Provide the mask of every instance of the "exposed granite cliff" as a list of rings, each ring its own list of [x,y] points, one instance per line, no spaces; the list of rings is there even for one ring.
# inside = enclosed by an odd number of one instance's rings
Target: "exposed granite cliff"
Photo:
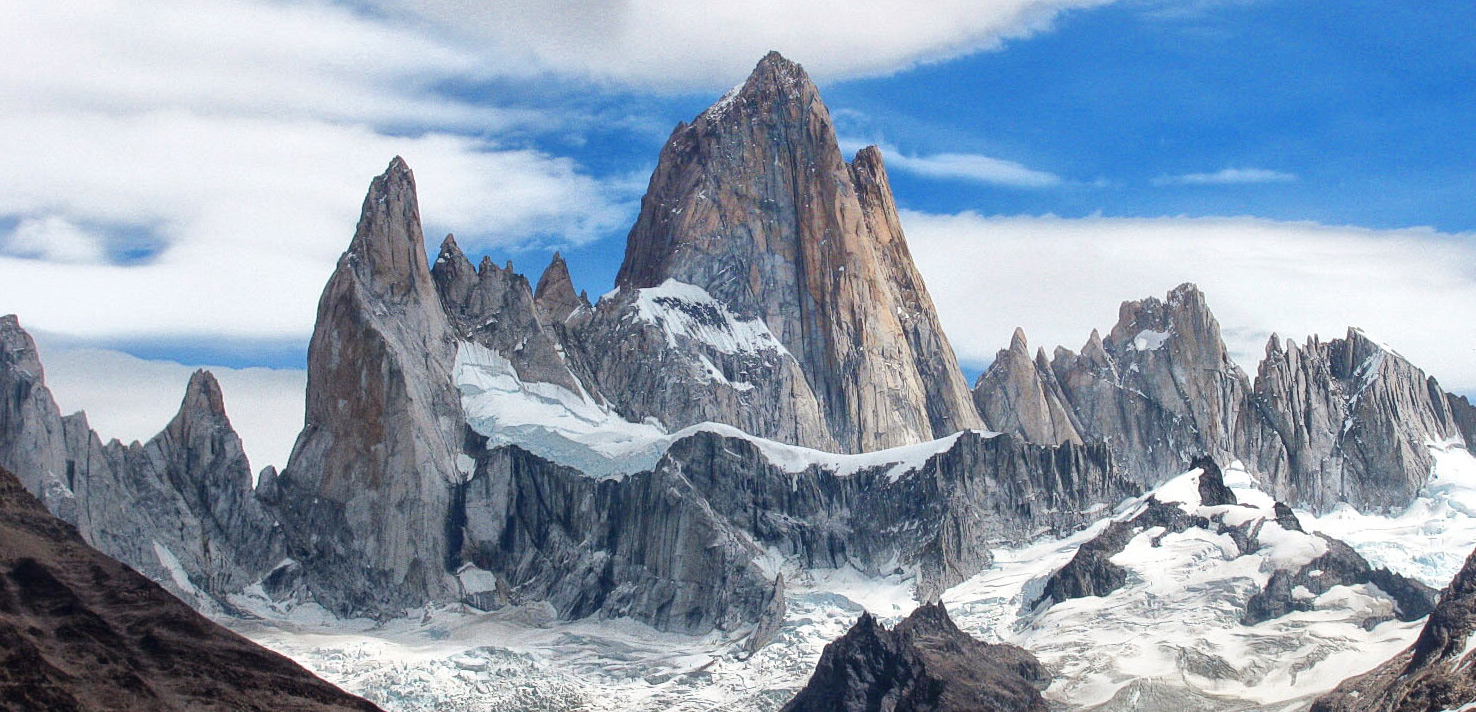
[[[630,237],[616,285],[626,290],[660,287],[670,279],[698,287],[741,319],[759,319],[800,367],[808,385],[751,407],[789,409],[788,400],[816,402],[776,417],[776,427],[753,430],[754,434],[822,448],[830,443],[782,438],[784,427],[802,436],[821,431],[846,451],[865,451],[929,440],[980,424],[952,351],[940,329],[930,298],[908,252],[879,152],[872,148],[861,151],[850,165],[843,160],[828,111],[802,68],[772,52],[759,63],[750,78],[688,124],[678,125],[663,149]],[[813,411],[823,416],[823,423],[791,427],[785,420],[811,417]],[[733,422],[720,408],[704,419]],[[667,422],[675,429],[691,422]]]
[[[207,608],[222,604],[226,596],[260,579],[283,557],[281,541],[271,519],[255,500],[249,463],[228,418],[219,385],[208,371],[197,371],[189,381],[179,411],[162,432],[145,443],[102,442],[81,412],[63,418],[45,383],[32,340],[13,316],[0,319],[0,383],[8,384],[0,411],[0,465],[17,468],[29,491],[40,496],[50,511],[78,528],[86,542],[156,580],[186,600]]]
[[[1225,462],[1234,456],[1235,429],[1249,385],[1245,375],[1229,359],[1216,322],[1197,287],[1187,283],[1170,292],[1165,300],[1154,298],[1122,303],[1118,322],[1104,340],[1094,331],[1080,354],[1058,347],[1048,367],[1042,355],[1033,362],[1025,357],[1024,335],[1018,332],[1011,346],[977,382],[974,395],[988,426],[1040,442],[1057,442],[1075,439],[1107,442],[1124,472],[1146,486],[1185,470],[1195,455],[1208,454]]]
[[[1323,342],[1312,336],[1301,346],[1271,337],[1249,402],[1256,417],[1247,419],[1246,451],[1280,497],[1323,511],[1338,502],[1349,502],[1362,509],[1389,510],[1405,507],[1427,480],[1433,460],[1426,445],[1463,437],[1439,384],[1395,352],[1356,329],[1349,329],[1346,338]]]
[[[1473,633],[1476,629],[1476,552],[1472,552],[1451,583],[1444,591],[1415,643],[1403,652],[1367,673],[1348,679],[1312,704],[1312,712],[1435,712],[1467,708],[1476,703],[1476,665],[1472,665]]]
[[[866,612],[844,636],[827,645],[809,683],[783,708],[784,712],[872,712],[879,709],[895,712],[1044,712],[1049,708],[1039,692],[1049,683],[1050,675],[1029,652],[1009,644],[986,644],[964,633],[952,622],[942,604],[923,605],[889,631]]]
[[[1104,340],[1095,331],[1079,354],[1058,347],[1048,367],[1041,353],[1031,361],[1020,331],[977,383],[973,395],[987,425],[1043,444],[1079,440],[1106,442],[1127,475],[1148,486],[1184,470],[1193,456],[1205,454],[1223,462],[1240,459],[1264,478],[1276,498],[1322,512],[1343,501],[1362,509],[1386,510],[1408,504],[1428,476],[1432,460],[1426,444],[1462,438],[1465,409],[1407,360],[1352,328],[1346,338],[1324,343],[1314,337],[1300,347],[1273,337],[1253,383],[1229,358],[1216,322],[1198,288],[1187,283],[1170,292],[1166,300],[1151,298],[1122,304],[1119,321]]]
[[[354,237],[323,292],[309,349],[305,426],[285,469],[271,483],[268,503],[288,536],[289,554],[303,565],[304,583],[316,600],[339,614],[391,616],[413,606],[454,596],[445,535],[453,494],[466,477],[457,467],[465,422],[451,377],[458,341],[427,264],[413,174],[398,157],[371,184]],[[479,285],[459,282],[475,297]]]
[[[54,517],[7,471],[0,467],[0,709],[70,712],[101,710],[189,710],[216,709],[313,712],[335,710],[373,712],[376,706],[333,687],[284,657],[259,646],[204,618],[147,578],[88,546],[74,528]]]
[[[662,628],[697,632],[716,627],[730,629],[756,620],[774,598],[773,585],[753,560],[774,550],[801,568],[853,567],[872,575],[889,575],[891,565],[915,569],[917,597],[925,601],[989,566],[992,546],[1017,543],[1051,530],[1069,530],[1088,522],[1093,505],[1116,502],[1134,490],[1115,476],[1102,446],[1047,447],[969,432],[935,444],[931,453],[898,452],[875,462],[812,463],[800,469],[775,463],[763,445],[736,433],[698,431],[673,443],[654,469],[621,479],[595,480],[511,446],[484,453],[463,497],[466,515],[460,550],[465,561],[501,579],[498,588],[516,600],[549,600],[562,615],[630,615]],[[475,602],[485,589],[465,592]]]

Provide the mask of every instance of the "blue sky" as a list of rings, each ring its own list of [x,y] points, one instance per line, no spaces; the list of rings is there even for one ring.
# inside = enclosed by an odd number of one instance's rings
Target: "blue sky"
[[[769,48],[804,64],[819,84],[847,149],[882,144],[910,244],[966,371],[976,374],[1022,325],[1035,345],[1079,347],[1091,328],[1110,328],[1119,303],[1194,281],[1206,290],[1238,362],[1251,371],[1268,335],[1338,337],[1350,323],[1368,328],[1454,389],[1476,393],[1476,238],[1476,12],[1467,1],[1306,3],[1289,0],[938,0],[923,11],[902,0],[559,1],[355,0],[58,0],[46,3],[9,2],[0,36],[0,92],[0,148],[11,164],[0,178],[0,312],[13,312],[55,352],[93,346],[186,365],[301,369],[318,294],[350,236],[366,184],[397,153],[416,170],[430,248],[452,230],[469,253],[511,260],[534,280],[555,249],[564,250],[577,285],[595,296],[611,287],[637,203],[666,136],[742,78]],[[70,358],[57,379],[87,383],[87,358]]]

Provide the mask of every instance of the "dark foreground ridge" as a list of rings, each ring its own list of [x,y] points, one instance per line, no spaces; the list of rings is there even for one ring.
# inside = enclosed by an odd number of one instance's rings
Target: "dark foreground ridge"
[[[865,612],[845,636],[827,645],[810,681],[782,712],[869,712],[879,710],[898,712],[1042,712],[1048,709],[1039,691],[1049,684],[1049,675],[1029,651],[1007,644],[986,644],[966,634],[954,624],[941,603],[923,605],[890,631]]]
[[[256,710],[316,712],[338,710],[376,711],[377,707],[328,684],[286,658],[261,647],[207,619],[151,581],[85,544],[75,528],[48,513],[9,471],[0,469],[0,659],[0,709],[66,711],[103,710]]]

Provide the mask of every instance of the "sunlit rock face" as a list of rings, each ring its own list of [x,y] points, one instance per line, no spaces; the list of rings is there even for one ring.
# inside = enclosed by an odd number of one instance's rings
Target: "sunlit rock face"
[[[760,319],[803,371],[805,384],[795,384],[788,398],[816,403],[794,409],[798,417],[824,420],[798,428],[807,445],[825,445],[814,439],[823,432],[845,451],[864,451],[924,441],[981,425],[952,351],[939,326],[932,302],[908,252],[879,150],[868,147],[847,164],[839,150],[831,118],[816,89],[801,67],[771,52],[747,80],[690,123],[678,126],[663,149],[631,235],[616,285],[626,290],[657,287],[671,279],[700,288],[741,319]]]

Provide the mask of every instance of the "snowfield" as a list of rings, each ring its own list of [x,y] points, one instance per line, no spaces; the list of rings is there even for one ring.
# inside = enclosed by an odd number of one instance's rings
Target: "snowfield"
[[[1077,599],[1031,610],[1048,577],[1107,525],[1106,520],[1066,538],[1042,540],[1023,548],[994,550],[995,566],[945,593],[943,599],[959,626],[985,640],[1013,642],[1032,651],[1057,674],[1045,696],[1061,709],[1131,710],[1298,710],[1346,677],[1368,670],[1412,643],[1424,621],[1386,620],[1394,602],[1374,585],[1338,586],[1315,598],[1312,609],[1246,627],[1239,620],[1245,604],[1277,568],[1298,568],[1326,547],[1318,537],[1283,529],[1273,521],[1271,500],[1242,468],[1226,467],[1225,480],[1243,506],[1202,507],[1197,495],[1197,469],[1171,480],[1150,493],[1191,513],[1218,514],[1230,524],[1263,518],[1260,551],[1242,555],[1229,536],[1194,527],[1180,534],[1140,531],[1112,561],[1128,570],[1128,584],[1106,597]],[[238,600],[263,620],[225,619],[226,624],[262,644],[287,655],[326,678],[393,711],[460,710],[776,710],[807,680],[825,644],[844,633],[864,608],[890,624],[913,610],[910,573],[874,580],[851,570],[800,570],[776,554],[764,566],[785,573],[789,605],[783,629],[774,642],[750,657],[743,648],[747,631],[698,637],[666,634],[627,620],[557,621],[547,607],[536,604],[487,613],[456,607],[436,608],[381,625],[334,619],[313,606],[280,611],[261,598]],[[1448,583],[1476,542],[1476,461],[1460,446],[1434,445],[1436,468],[1417,501],[1398,516],[1364,515],[1345,507],[1320,518],[1298,511],[1303,528],[1345,540],[1369,560],[1439,588]],[[1123,502],[1108,519],[1131,519],[1147,497]],[[812,461],[804,452],[774,453],[797,462]],[[915,452],[891,454],[899,462],[911,461],[928,448]]]

